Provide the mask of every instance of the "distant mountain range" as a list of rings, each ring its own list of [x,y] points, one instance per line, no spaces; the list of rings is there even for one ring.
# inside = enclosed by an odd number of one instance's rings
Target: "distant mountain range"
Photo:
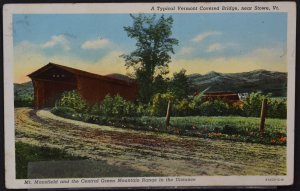
[[[14,84],[14,96],[15,100],[32,99],[33,99],[33,91],[34,93],[32,82],[30,81],[25,83],[19,84]]]
[[[287,92],[287,73],[280,72],[276,72],[264,70],[254,70],[254,71],[238,73],[220,73],[212,71],[204,75],[198,74],[192,74],[187,76],[189,80],[192,85],[192,91],[202,91],[208,88],[210,89],[206,92],[226,91],[230,91],[238,93],[248,93],[253,92],[260,91],[264,93],[272,93],[273,96],[286,96]]]
[[[16,83],[14,83],[14,91],[21,91],[25,89],[27,89],[29,91],[33,91],[33,86],[31,81],[23,83],[20,84]]]
[[[110,74],[104,76],[108,77],[120,80],[127,81],[128,82],[132,82],[133,80],[133,79],[125,75],[117,73],[114,73]]]
[[[287,93],[287,73],[280,72],[276,72],[264,70],[254,70],[254,71],[238,73],[220,73],[212,71],[204,75],[198,74],[194,74],[188,75],[188,79],[191,84],[191,94],[195,92],[200,92],[208,88],[209,88],[207,92],[230,91],[238,93],[248,93],[253,92],[260,91],[264,93],[272,93],[273,96],[280,96],[285,97]],[[26,83],[18,84],[14,84],[14,91],[21,94],[32,95],[33,93],[33,86],[31,81]],[[125,75],[113,73],[115,74],[106,75],[109,77],[115,78],[126,81],[131,79]]]

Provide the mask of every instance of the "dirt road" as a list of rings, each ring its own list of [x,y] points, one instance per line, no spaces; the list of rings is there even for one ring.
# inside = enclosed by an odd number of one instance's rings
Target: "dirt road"
[[[16,140],[35,145],[43,145],[54,148],[59,148],[70,154],[89,157],[91,159],[100,160],[104,160],[111,165],[126,167],[149,173],[171,176],[186,175],[286,175],[286,147],[246,143],[178,136],[151,132],[139,131],[97,125],[80,122],[62,118],[54,115],[46,110],[41,110],[37,111],[27,108],[19,108],[15,110],[16,128]]]

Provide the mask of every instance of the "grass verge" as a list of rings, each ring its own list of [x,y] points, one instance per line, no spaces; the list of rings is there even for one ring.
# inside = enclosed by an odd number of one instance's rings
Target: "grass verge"
[[[123,177],[146,176],[155,176],[155,175],[145,172],[138,171],[134,169],[123,167],[109,165],[106,161],[101,161],[89,160],[88,158],[75,156],[69,154],[59,149],[45,147],[43,146],[40,147],[20,142],[16,142],[16,179],[22,179],[49,178],[80,178],[84,177],[88,178],[101,177]]]

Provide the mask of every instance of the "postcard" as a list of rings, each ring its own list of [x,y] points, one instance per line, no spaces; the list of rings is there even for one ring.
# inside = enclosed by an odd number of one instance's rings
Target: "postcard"
[[[3,6],[4,72],[5,158],[6,188],[117,188],[158,187],[175,188],[226,186],[276,186],[293,184],[294,172],[294,127],[295,71],[296,7],[294,2],[217,2],[211,3],[136,3],[60,4],[7,4]]]

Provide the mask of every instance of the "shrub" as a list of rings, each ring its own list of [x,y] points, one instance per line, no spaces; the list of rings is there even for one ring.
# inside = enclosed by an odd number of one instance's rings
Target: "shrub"
[[[72,91],[68,91],[63,93],[58,101],[57,100],[56,106],[62,107],[66,107],[74,109],[76,112],[83,113],[87,112],[88,108],[88,106],[86,102],[77,91],[73,90]]]
[[[197,115],[198,114],[200,113],[201,105],[204,101],[202,98],[202,95],[200,94],[198,95],[197,95],[192,98],[192,102],[191,105],[193,109],[193,113]]]
[[[287,116],[287,104],[286,99],[270,99],[268,100],[267,117],[276,118],[286,118]]]
[[[112,97],[108,94],[109,95],[106,95],[103,101],[99,104],[94,105],[91,110],[91,112],[92,114],[105,116],[112,117],[133,116],[136,116],[137,114],[137,108],[132,102],[128,101],[125,100],[125,99],[118,95]]]
[[[229,104],[220,99],[221,100],[215,100],[203,101],[200,96],[196,96],[188,98],[180,99],[175,100],[174,97],[169,97],[173,95],[169,93],[162,94],[158,93],[153,96],[152,101],[150,107],[150,115],[155,116],[165,116],[169,99],[173,99],[172,116],[186,116],[193,115],[216,116],[221,116],[238,115],[243,116],[243,110],[238,106],[240,105]]]
[[[228,115],[229,107],[229,105],[221,100],[215,100],[211,101],[205,101],[205,102],[201,104],[200,109],[202,115],[207,116],[221,116]]]
[[[76,112],[73,108],[65,107],[57,106],[51,109],[52,114],[53,113],[60,116],[69,118],[72,117],[73,114],[76,114]]]
[[[100,104],[98,103],[93,105],[92,105],[89,112],[91,113],[89,114],[96,115],[101,115],[101,111]]]
[[[33,107],[33,99],[31,98],[15,98],[14,101],[14,106],[17,107]]]
[[[166,92],[168,93],[158,93],[153,96],[151,100],[150,111],[150,115],[155,116],[165,116],[166,114],[168,103],[169,100],[174,100],[174,95],[170,92]]]
[[[114,102],[113,97],[111,97],[108,93],[108,96],[107,94],[101,103],[100,102],[99,109],[99,113],[97,114],[107,116],[112,116],[113,111],[111,110],[113,110],[113,106]]]
[[[20,90],[16,90],[15,88],[14,95],[14,106],[17,107],[33,107],[33,90],[26,89]]]
[[[243,107],[238,104],[234,104],[234,103],[232,104],[228,104],[228,115],[232,115],[245,116],[244,112],[242,108]]]
[[[176,116],[186,116],[192,114],[192,112],[194,108],[194,106],[192,102],[186,99],[181,99],[183,100],[179,100],[175,105],[174,111]]]
[[[245,99],[243,109],[245,113],[246,116],[258,117],[260,116],[261,108],[262,103],[263,99],[267,98],[271,95],[264,95],[260,92],[254,92],[256,93],[252,93]]]
[[[138,104],[136,107],[136,116],[149,116],[150,114],[150,106],[145,104],[139,103]]]
[[[238,132],[237,127],[230,125],[225,125],[222,130],[222,133],[231,135],[234,134],[238,134]]]
[[[125,101],[124,106],[124,115],[126,116],[135,117],[133,116],[138,116],[137,111],[137,107],[134,103],[127,101]]]
[[[267,117],[272,118],[286,118],[287,114],[287,106],[286,99],[273,98],[272,99],[270,94],[266,95],[264,95],[259,92],[255,92],[257,93],[251,93],[245,100],[243,108],[245,115],[251,117],[259,117],[260,115],[262,102],[264,98],[268,100],[267,113]]]

